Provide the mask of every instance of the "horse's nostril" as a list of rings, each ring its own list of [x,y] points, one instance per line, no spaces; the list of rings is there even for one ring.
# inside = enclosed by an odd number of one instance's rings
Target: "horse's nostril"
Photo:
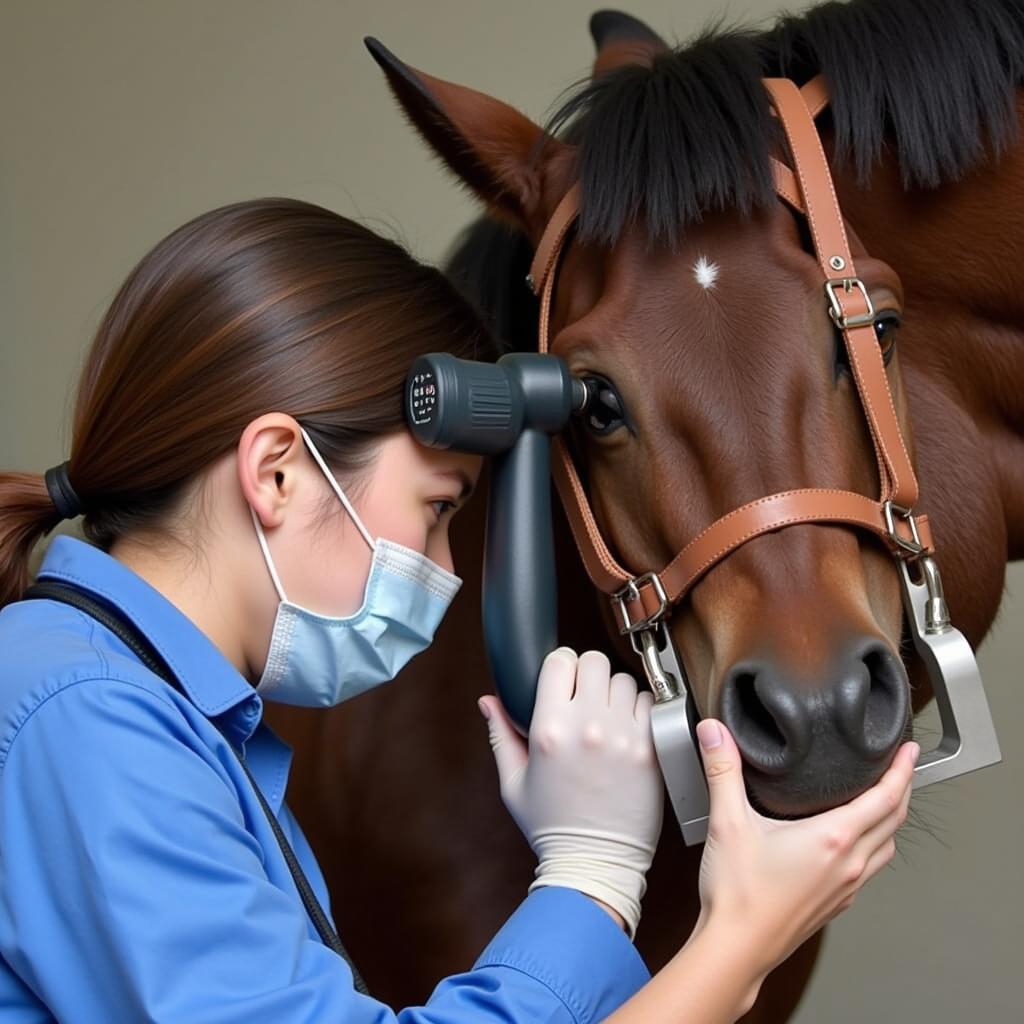
[[[903,733],[909,711],[909,692],[905,670],[901,662],[885,644],[876,640],[869,640],[851,648],[845,658],[840,661],[839,676],[833,690],[832,702],[837,728],[856,752],[870,758],[881,757],[890,751]]]
[[[767,774],[782,774],[792,769],[806,755],[810,738],[810,721],[808,710],[800,699],[767,666],[754,664],[734,667],[723,684],[721,699],[721,717],[733,735],[747,763]]]
[[[774,743],[780,747],[785,745],[785,738],[768,709],[757,694],[756,685],[756,677],[754,673],[745,672],[737,674],[735,686],[740,711],[745,719],[748,732],[759,734],[759,738],[766,743]]]

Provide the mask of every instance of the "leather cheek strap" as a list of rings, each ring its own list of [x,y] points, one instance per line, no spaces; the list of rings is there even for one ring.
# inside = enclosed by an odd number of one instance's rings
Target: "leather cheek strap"
[[[864,316],[869,312],[868,296],[863,286],[855,287],[856,273],[830,171],[811,112],[800,89],[789,79],[765,79],[764,84],[772,99],[789,143],[819,264],[835,305],[845,318]],[[918,497],[917,481],[902,436],[887,380],[884,364],[871,322],[843,329],[851,367],[864,408],[879,463],[882,501],[890,499],[902,507],[912,508]]]

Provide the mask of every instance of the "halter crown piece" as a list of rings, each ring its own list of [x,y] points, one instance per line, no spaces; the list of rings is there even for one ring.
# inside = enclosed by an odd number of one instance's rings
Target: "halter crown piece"
[[[62,520],[73,519],[80,515],[83,511],[83,505],[81,500],[69,480],[68,471],[69,462],[65,461],[59,465],[47,470],[44,475],[44,480],[50,497],[56,509]]]
[[[685,670],[666,625],[673,609],[708,571],[749,539],[799,523],[828,523],[867,531],[879,537],[895,558],[914,645],[929,672],[943,724],[943,742],[918,760],[914,786],[929,784],[999,761],[1000,753],[973,652],[964,637],[951,625],[933,552],[934,546],[927,516],[914,512],[919,488],[897,415],[873,325],[875,315],[867,288],[857,274],[830,171],[814,119],[830,102],[822,75],[799,87],[789,79],[763,79],[774,113],[783,127],[792,164],[770,158],[777,196],[807,220],[822,278],[824,302],[843,339],[874,449],[880,484],[878,499],[837,488],[803,488],[761,497],[729,512],[708,525],[660,569],[632,573],[618,562],[605,542],[566,443],[556,436],[553,445],[553,476],[585,568],[593,584],[609,596],[621,628],[640,657],[655,700],[652,723],[655,746],[676,815],[688,844],[705,838],[709,801],[692,737],[696,708],[690,709]],[[540,299],[539,351],[548,352],[552,309],[560,259],[571,240],[581,201],[578,182],[560,199],[537,245],[527,284]]]

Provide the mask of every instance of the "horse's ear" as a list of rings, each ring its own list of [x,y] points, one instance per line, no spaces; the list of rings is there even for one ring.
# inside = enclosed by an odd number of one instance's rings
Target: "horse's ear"
[[[620,66],[636,64],[649,66],[658,55],[669,51],[670,47],[661,37],[640,20],[619,11],[601,10],[591,16],[589,27],[597,52],[593,67],[593,78],[597,77]]]
[[[544,133],[538,125],[505,103],[477,91],[430,76],[406,64],[375,39],[369,36],[363,42],[384,72],[393,93],[413,125],[451,170],[497,213],[528,229],[536,222],[542,201],[540,161],[535,158]],[[563,149],[562,144],[548,137],[543,148],[547,157],[549,148]]]

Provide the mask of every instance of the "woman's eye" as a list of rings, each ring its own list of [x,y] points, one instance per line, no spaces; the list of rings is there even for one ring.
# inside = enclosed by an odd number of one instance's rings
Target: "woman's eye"
[[[874,327],[884,361],[887,365],[892,356],[895,348],[896,335],[901,323],[900,315],[892,311],[886,311],[879,314],[874,321]]]
[[[437,520],[440,521],[444,514],[450,510],[456,507],[454,502],[446,500],[438,500],[431,502],[432,509],[434,509]]]
[[[614,386],[606,379],[595,376],[588,376],[583,378],[590,394],[584,417],[589,430],[595,435],[604,436],[612,433],[626,424],[624,405]]]

